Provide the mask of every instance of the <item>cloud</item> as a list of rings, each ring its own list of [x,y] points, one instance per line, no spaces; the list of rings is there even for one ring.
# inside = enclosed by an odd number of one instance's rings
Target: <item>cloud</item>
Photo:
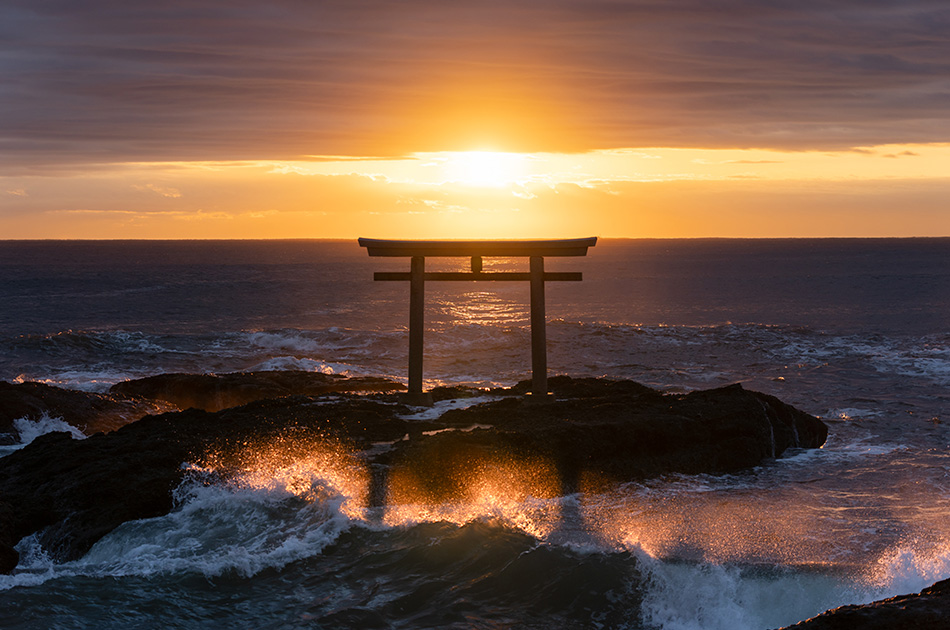
[[[179,190],[174,188],[158,186],[153,184],[140,185],[136,184],[131,186],[132,188],[139,191],[149,191],[159,195],[159,196],[167,198],[181,198],[181,194]]]
[[[490,145],[520,151],[566,151],[653,146],[735,146],[805,149],[950,140],[950,9],[943,1],[747,0],[661,2],[657,0],[533,0],[444,3],[417,0],[333,2],[282,0],[266,3],[172,0],[154,3],[7,0],[0,8],[0,70],[5,78],[0,90],[0,151],[9,166],[126,161],[299,159],[303,156],[382,156]]]
[[[777,160],[730,160],[725,162],[727,164],[779,164],[784,162]]]
[[[920,155],[912,151],[907,150],[897,153],[892,153],[884,154],[883,157],[888,158],[892,158],[894,159],[902,157],[915,157]]]

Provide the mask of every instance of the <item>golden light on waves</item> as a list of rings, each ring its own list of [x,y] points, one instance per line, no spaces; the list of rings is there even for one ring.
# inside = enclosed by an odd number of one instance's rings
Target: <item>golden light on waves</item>
[[[369,496],[370,478],[366,464],[341,444],[320,439],[298,439],[280,439],[259,445],[245,445],[239,449],[220,450],[210,453],[202,463],[203,468],[221,475],[233,484],[258,490],[283,492],[307,501],[341,500],[340,509],[345,516],[355,519],[365,519]]]
[[[410,462],[391,470],[387,492],[387,507],[383,522],[391,526],[409,525],[420,522],[445,521],[460,525],[480,519],[494,519],[541,539],[556,527],[561,516],[559,497],[561,486],[557,472],[550,463],[538,458],[523,459],[500,453],[490,455],[482,454],[471,457],[447,457]]]
[[[802,503],[780,493],[768,499],[759,496],[753,503],[747,496],[706,492],[626,494],[621,489],[600,494],[584,495],[581,500],[581,512],[588,528],[616,547],[637,547],[652,557],[718,563],[754,563],[759,562],[819,566],[829,565],[835,557],[836,540],[810,534],[820,531],[819,515]]]

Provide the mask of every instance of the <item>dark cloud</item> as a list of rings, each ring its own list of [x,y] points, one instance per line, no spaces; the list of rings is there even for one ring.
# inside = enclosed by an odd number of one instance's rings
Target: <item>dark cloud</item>
[[[304,155],[397,155],[413,151],[461,148],[479,142],[495,142],[516,150],[572,150],[660,145],[801,148],[830,148],[898,142],[950,141],[950,9],[945,1],[754,0],[708,1],[484,0],[478,3],[277,0],[272,2],[65,0],[5,0],[0,9],[0,152],[10,165],[76,161],[292,158]]]

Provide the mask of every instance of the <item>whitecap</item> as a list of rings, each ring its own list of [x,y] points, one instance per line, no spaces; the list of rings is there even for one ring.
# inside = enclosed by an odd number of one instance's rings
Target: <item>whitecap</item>
[[[192,572],[211,577],[231,573],[250,577],[268,568],[281,568],[294,561],[317,555],[354,523],[339,510],[344,498],[316,478],[310,501],[278,488],[258,488],[229,484],[203,485],[187,480],[178,491],[185,498],[180,508],[160,517],[126,522],[102,538],[81,559],[63,563],[53,563],[33,536],[23,539],[17,547],[22,559],[13,575],[0,576],[0,590],[41,584],[51,579],[80,576],[98,577],[149,576]]]
[[[792,568],[766,566],[745,568],[730,565],[659,560],[639,551],[638,555],[646,577],[641,608],[641,617],[649,626],[670,630],[754,630],[783,627],[811,617],[825,610],[866,598],[859,583],[844,576],[804,571]]]
[[[78,429],[64,421],[61,417],[51,417],[44,411],[40,416],[34,419],[27,417],[17,418],[12,422],[18,441],[12,445],[0,446],[0,457],[7,455],[26,446],[42,435],[55,432],[65,432],[70,434],[73,439],[84,439],[88,437]]]

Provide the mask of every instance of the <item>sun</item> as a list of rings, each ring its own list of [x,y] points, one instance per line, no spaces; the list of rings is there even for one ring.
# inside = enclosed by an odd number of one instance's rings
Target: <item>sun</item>
[[[451,181],[471,186],[486,187],[502,187],[517,181],[524,175],[526,156],[516,153],[485,151],[466,151],[445,153],[445,170],[447,178]]]

